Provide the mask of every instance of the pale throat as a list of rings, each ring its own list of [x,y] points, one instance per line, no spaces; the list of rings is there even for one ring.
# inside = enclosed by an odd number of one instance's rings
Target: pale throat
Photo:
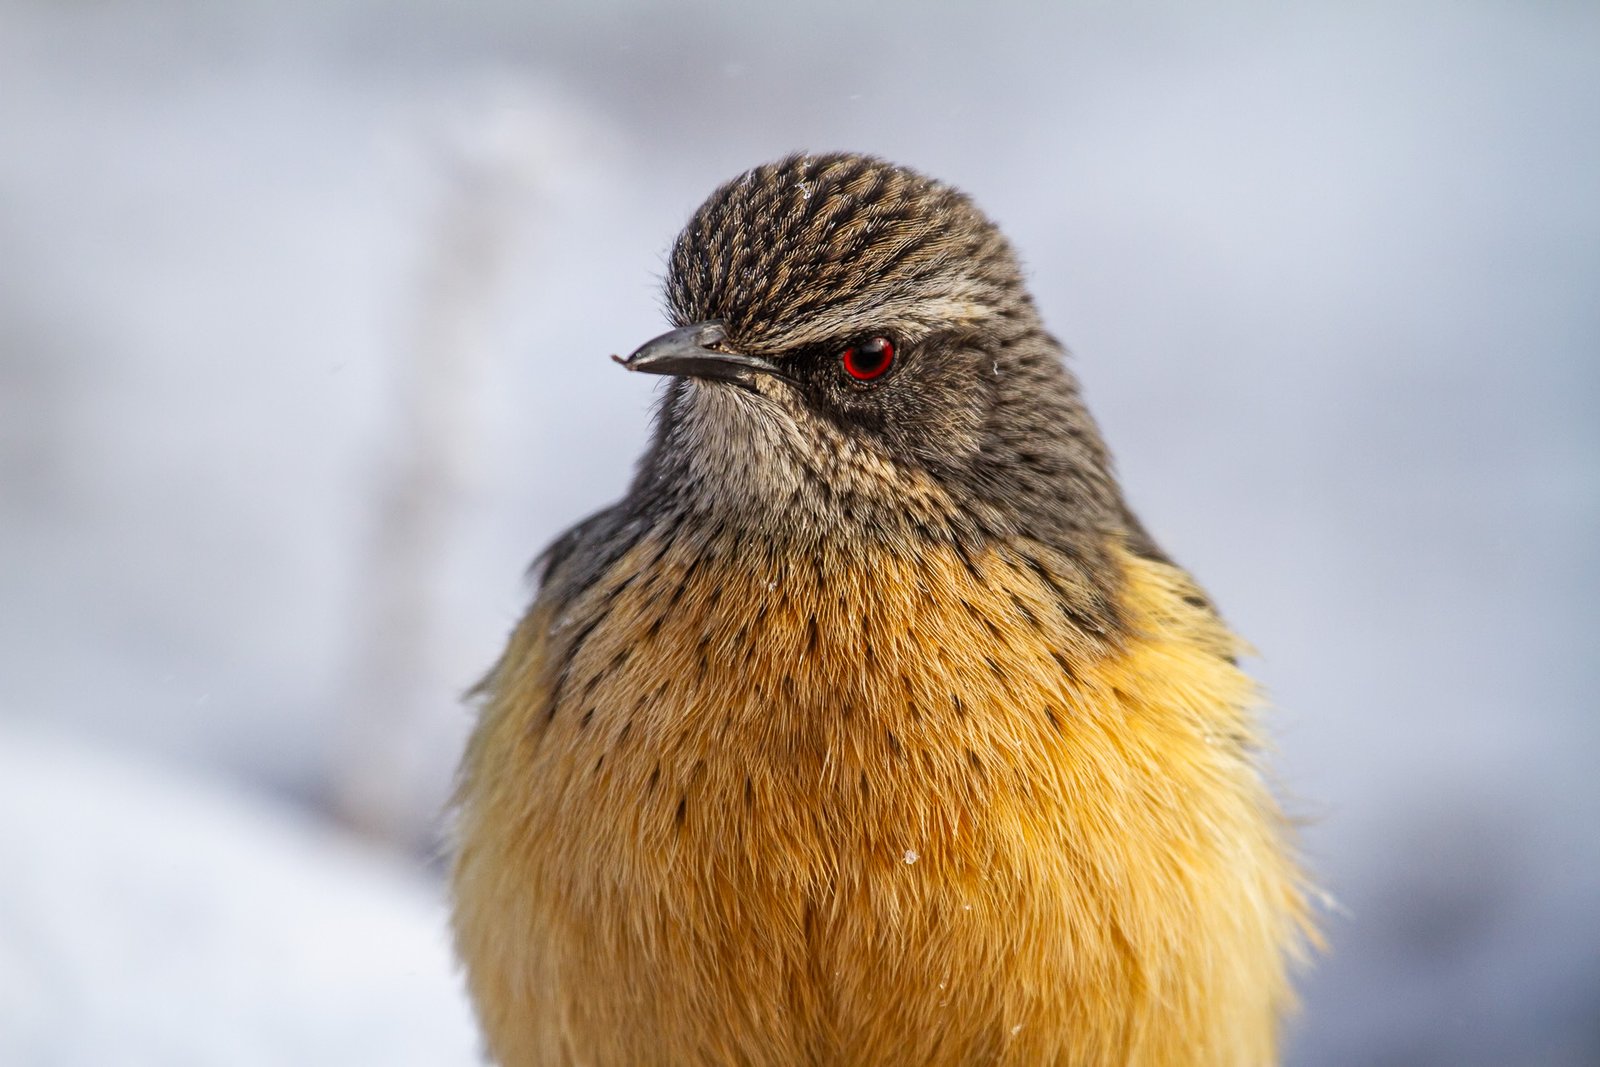
[[[754,393],[729,384],[690,381],[672,392],[662,416],[671,422],[661,446],[674,452],[686,507],[720,526],[773,536],[903,541],[911,530],[946,529],[958,520],[958,506],[949,493],[927,472],[895,461],[873,443],[852,437],[823,418],[808,413],[786,383],[756,380]]]

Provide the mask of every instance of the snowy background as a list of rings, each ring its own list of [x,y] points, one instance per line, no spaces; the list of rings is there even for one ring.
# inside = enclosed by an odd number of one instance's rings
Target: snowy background
[[[520,570],[555,532],[620,492],[644,438],[653,384],[606,361],[659,331],[656,279],[675,229],[719,180],[798,147],[869,149],[966,186],[1015,238],[1051,326],[1069,345],[1141,514],[1261,650],[1285,781],[1306,819],[1309,860],[1342,908],[1326,920],[1333,951],[1306,977],[1290,1063],[1461,1067],[1600,1063],[1600,624],[1600,5],[1575,3],[1339,5],[803,5],[479,2],[0,2],[0,1062],[9,1065],[475,1063],[475,1040],[444,941],[436,820],[468,718],[455,697],[489,664],[526,598]]]

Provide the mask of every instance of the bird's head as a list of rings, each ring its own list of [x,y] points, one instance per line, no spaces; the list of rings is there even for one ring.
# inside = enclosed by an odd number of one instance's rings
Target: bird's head
[[[858,154],[799,155],[753,169],[722,186],[698,209],[673,245],[666,282],[667,305],[676,327],[621,361],[630,369],[676,376],[634,491],[743,524],[811,532],[847,525],[895,537],[908,526],[1003,535],[1116,525],[1123,514],[1100,439],[1061,363],[1061,349],[1043,329],[1008,241],[962,192],[907,169]]]

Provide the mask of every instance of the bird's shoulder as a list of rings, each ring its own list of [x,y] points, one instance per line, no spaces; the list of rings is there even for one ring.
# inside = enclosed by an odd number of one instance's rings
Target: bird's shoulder
[[[535,603],[565,602],[592,585],[614,565],[647,531],[648,524],[641,520],[628,499],[623,499],[590,515],[558,535],[530,564],[528,572],[535,594]]]
[[[545,628],[545,620],[560,614],[564,608],[602,577],[638,537],[628,534],[633,527],[626,499],[595,512],[563,531],[538,554],[525,570],[532,589],[532,600],[513,631],[509,644],[494,665],[465,694],[470,701],[478,701],[490,695],[508,663],[543,660],[548,652],[543,641],[534,640]]]

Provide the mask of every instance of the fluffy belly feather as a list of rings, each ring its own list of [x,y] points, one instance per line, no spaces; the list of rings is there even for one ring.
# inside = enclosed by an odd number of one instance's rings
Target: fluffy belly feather
[[[488,683],[484,714],[463,770],[456,934],[493,1054],[507,1067],[540,1064],[1269,1064],[1277,1020],[1289,997],[1284,962],[1301,932],[1302,903],[1280,816],[1254,766],[1253,687],[1228,659],[1233,643],[1180,570],[1125,554],[1124,608],[1134,637],[1113,642],[1084,633],[1060,607],[1065,570],[1024,546],[966,560],[952,549],[782,563],[775,553],[688,561],[675,547],[645,541],[560,613],[536,606]]]

